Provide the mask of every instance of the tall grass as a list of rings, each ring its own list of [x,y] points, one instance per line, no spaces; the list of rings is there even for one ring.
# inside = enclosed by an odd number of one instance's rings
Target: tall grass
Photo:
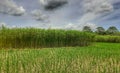
[[[105,42],[116,43],[120,43],[120,36],[114,35],[99,35],[95,36],[96,43],[97,42]]]
[[[0,47],[3,48],[36,48],[51,47],[58,47],[73,46],[86,46],[90,44],[91,44],[91,43],[94,39],[94,35],[90,33],[77,31],[73,30],[60,30],[50,29],[46,30],[44,29],[28,28],[13,28],[11,29],[7,28],[3,28],[5,29],[1,29],[0,32]]]

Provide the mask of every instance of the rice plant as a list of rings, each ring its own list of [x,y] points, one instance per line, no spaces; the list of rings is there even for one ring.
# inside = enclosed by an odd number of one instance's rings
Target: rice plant
[[[0,73],[119,73],[120,71],[120,46],[119,44],[109,43],[96,43],[95,45],[86,47],[78,47],[58,48],[53,48],[35,49],[31,49],[27,48],[23,50],[19,49],[14,49],[4,50],[6,49],[0,50]]]

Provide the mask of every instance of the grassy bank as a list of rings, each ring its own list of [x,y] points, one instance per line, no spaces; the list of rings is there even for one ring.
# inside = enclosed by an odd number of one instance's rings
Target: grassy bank
[[[111,43],[97,43],[91,46],[85,47],[83,47],[59,48],[49,48],[38,50],[40,49],[32,49],[16,50],[11,49],[7,50],[0,50],[0,73],[36,73],[119,73],[120,71],[120,45],[116,43],[117,44]]]

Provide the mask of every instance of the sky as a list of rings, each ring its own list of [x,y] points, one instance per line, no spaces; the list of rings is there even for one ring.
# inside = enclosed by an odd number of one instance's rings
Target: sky
[[[5,25],[9,27],[28,27],[45,28],[54,28],[71,29],[75,29],[80,30],[85,26],[89,26],[94,30],[96,29],[94,28],[101,26],[105,28],[106,29],[111,26],[116,26],[120,31],[120,0],[0,0],[0,25]]]

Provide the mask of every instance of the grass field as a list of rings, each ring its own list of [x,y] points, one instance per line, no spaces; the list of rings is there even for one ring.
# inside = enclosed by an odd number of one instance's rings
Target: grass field
[[[96,43],[91,46],[85,47],[80,47],[56,48],[35,49],[15,49],[6,49],[0,50],[0,73],[119,73],[120,71],[120,44],[118,43]]]

